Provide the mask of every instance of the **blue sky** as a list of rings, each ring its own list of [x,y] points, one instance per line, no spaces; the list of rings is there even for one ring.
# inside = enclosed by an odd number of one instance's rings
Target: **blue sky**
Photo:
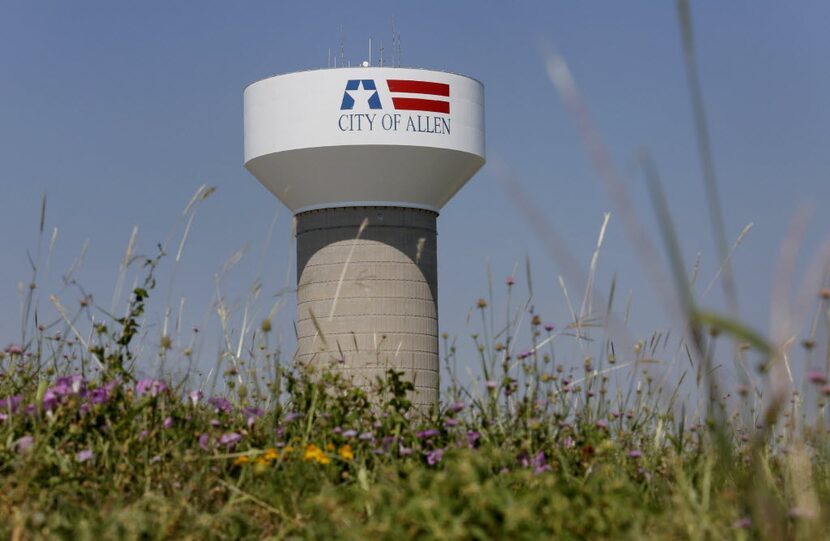
[[[290,215],[242,167],[242,90],[251,82],[278,73],[326,66],[329,48],[336,54],[342,24],[346,58],[355,63],[365,59],[368,37],[391,52],[392,16],[401,34],[403,65],[450,70],[474,76],[485,84],[488,164],[444,209],[439,220],[439,301],[441,328],[466,344],[477,326],[467,322],[469,309],[486,293],[488,263],[498,287],[529,256],[534,268],[534,305],[546,320],[562,325],[570,319],[557,279],[562,271],[521,211],[507,197],[495,163],[512,172],[586,268],[605,211],[612,212],[597,283],[606,292],[613,274],[623,295],[632,292],[631,325],[635,337],[669,326],[664,310],[606,195],[565,107],[547,77],[543,50],[550,45],[564,56],[631,193],[638,215],[658,244],[657,229],[634,157],[646,148],[658,164],[688,264],[699,251],[702,256],[701,284],[708,283],[717,266],[698,159],[673,2],[294,2],[143,2],[139,3],[6,1],[0,15],[0,254],[0,345],[19,339],[18,281],[30,281],[26,251],[36,252],[40,198],[48,196],[47,230],[59,229],[48,272],[39,279],[40,309],[49,314],[48,293],[57,293],[68,306],[76,306],[78,292],[61,286],[61,277],[89,239],[89,250],[77,278],[102,306],[109,306],[121,258],[134,225],[139,226],[138,251],[151,254],[157,242],[181,237],[180,212],[201,183],[218,187],[197,213],[182,262],[173,275],[170,260],[159,271],[162,282],[150,321],[159,326],[165,300],[185,298],[184,327],[199,325],[211,311],[216,275],[234,252],[248,245],[246,255],[222,280],[226,300],[240,313],[250,284],[261,274],[263,288],[261,314],[269,309],[274,294],[294,279]],[[825,55],[830,48],[830,8],[825,2],[742,2],[695,2],[693,12],[700,70],[729,238],[733,240],[749,221],[755,224],[734,259],[742,315],[756,327],[766,330],[779,245],[798,209],[812,207],[798,272],[830,230],[830,214],[822,208],[830,199],[830,76]],[[277,318],[277,328],[291,345],[293,297]],[[277,219],[271,244],[263,257],[262,246],[276,211]],[[722,308],[719,289],[714,289],[703,303]],[[205,358],[211,363],[216,342],[204,345]]]

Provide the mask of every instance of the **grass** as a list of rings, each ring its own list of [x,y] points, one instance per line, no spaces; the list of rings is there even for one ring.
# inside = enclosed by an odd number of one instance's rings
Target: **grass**
[[[775,410],[766,409],[762,387],[737,387],[729,398],[714,393],[696,413],[691,412],[646,369],[655,354],[672,350],[665,334],[622,350],[586,302],[574,322],[561,330],[544,323],[527,301],[506,309],[480,299],[481,332],[473,336],[481,356],[481,377],[462,385],[451,346],[445,356],[447,388],[441,406],[429,412],[417,410],[406,399],[411,386],[392,371],[371,393],[352,387],[335,372],[278,364],[268,377],[239,378],[238,364],[228,361],[222,395],[206,396],[188,376],[138,379],[145,305],[152,296],[160,257],[134,260],[143,272],[121,317],[90,317],[95,305],[84,297],[74,314],[62,306],[53,323],[27,330],[25,343],[9,345],[0,356],[0,498],[0,535],[12,539],[240,539],[341,538],[532,539],[553,536],[566,539],[721,538],[816,539],[828,528],[830,494],[825,398],[830,392],[825,371],[808,371],[804,385]],[[247,368],[272,367],[278,354],[267,346],[270,319],[250,328]],[[731,322],[701,317],[698,323],[703,351],[711,351]],[[813,330],[827,326],[830,291],[820,290]],[[186,362],[189,351],[161,340],[156,356]],[[570,341],[584,356],[576,363],[558,353]],[[826,355],[825,346],[807,342],[805,356]],[[517,280],[511,276],[504,287],[513,299]],[[739,340],[738,354],[746,354],[754,342]],[[685,350],[686,336],[670,341]]]

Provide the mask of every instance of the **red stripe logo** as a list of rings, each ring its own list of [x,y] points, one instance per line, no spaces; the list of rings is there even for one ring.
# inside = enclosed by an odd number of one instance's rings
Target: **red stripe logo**
[[[450,98],[450,84],[410,80],[388,80],[387,85],[392,97],[393,105],[396,110],[421,111],[450,114],[450,102],[446,100],[433,98]],[[430,97],[416,97],[412,95],[421,95]]]

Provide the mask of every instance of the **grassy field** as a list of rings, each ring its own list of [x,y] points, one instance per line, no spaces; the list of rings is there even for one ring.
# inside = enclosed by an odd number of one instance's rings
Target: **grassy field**
[[[0,356],[0,526],[0,537],[12,539],[341,539],[533,539],[553,537],[567,539],[819,539],[830,527],[830,474],[825,413],[830,388],[825,371],[808,371],[802,390],[777,401],[770,375],[776,371],[762,363],[752,385],[710,393],[701,410],[688,411],[665,389],[645,369],[668,336],[654,336],[622,352],[596,315],[557,330],[521,305],[503,325],[494,324],[496,309],[481,298],[482,332],[476,335],[483,377],[462,386],[453,370],[452,347],[446,351],[446,390],[440,407],[432,411],[413,410],[406,398],[410,385],[392,371],[370,396],[340,380],[335,369],[314,371],[284,363],[268,346],[270,319],[252,329],[244,359],[225,350],[222,395],[207,396],[191,378],[137,379],[136,355],[146,303],[152,295],[157,259],[143,259],[144,285],[134,288],[124,317],[95,323],[86,335],[77,330],[95,305],[83,300],[73,313],[58,304],[60,316],[50,324],[31,328],[25,343],[8,345]],[[761,340],[728,321],[721,327],[699,322],[679,346],[711,352],[722,334],[733,334],[737,355],[767,352],[769,363],[782,363]],[[555,358],[553,345],[570,340],[588,354],[578,360]],[[185,361],[190,352],[160,337],[157,356]],[[817,292],[818,316],[812,330],[827,326],[828,290]],[[826,355],[826,348],[806,340],[804,355]],[[516,345],[520,320],[530,338],[524,350]],[[705,377],[696,388],[707,391]]]

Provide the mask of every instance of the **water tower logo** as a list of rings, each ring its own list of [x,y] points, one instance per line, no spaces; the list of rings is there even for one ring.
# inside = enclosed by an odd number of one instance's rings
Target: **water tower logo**
[[[437,113],[443,115],[450,115],[450,84],[413,80],[390,79],[385,81],[394,110],[412,112],[403,117],[401,113],[387,113],[378,118],[378,114],[366,113],[341,114],[338,120],[338,127],[342,132],[373,131],[377,128],[387,131],[406,131],[424,133],[450,134],[450,119],[446,117],[418,113]],[[352,111],[358,103],[362,109],[367,104],[369,110],[383,110],[381,99],[375,79],[354,79],[347,81],[341,102],[340,111]]]

